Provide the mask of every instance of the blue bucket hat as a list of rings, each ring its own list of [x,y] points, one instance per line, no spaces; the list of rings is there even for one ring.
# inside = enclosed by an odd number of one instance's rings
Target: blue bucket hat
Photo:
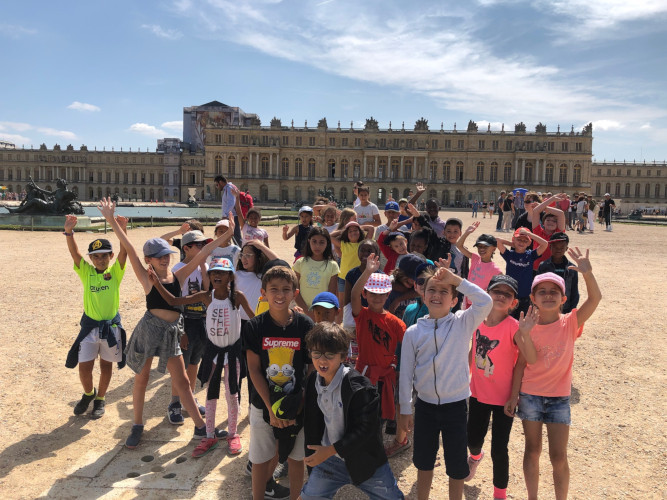
[[[177,253],[176,251],[171,249],[169,245],[164,239],[160,238],[152,238],[144,243],[143,250],[144,256],[148,257],[157,258],[173,253]]]

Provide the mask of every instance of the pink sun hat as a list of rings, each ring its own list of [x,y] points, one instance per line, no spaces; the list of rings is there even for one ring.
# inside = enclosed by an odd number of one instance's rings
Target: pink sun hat
[[[364,287],[364,289],[372,293],[383,294],[391,292],[392,288],[392,277],[382,273],[373,273],[368,279]]]
[[[537,275],[534,279],[531,288],[531,293],[538,284],[545,282],[550,282],[556,284],[561,290],[564,296],[566,294],[565,283],[564,279],[556,274],[554,273],[549,272]]]

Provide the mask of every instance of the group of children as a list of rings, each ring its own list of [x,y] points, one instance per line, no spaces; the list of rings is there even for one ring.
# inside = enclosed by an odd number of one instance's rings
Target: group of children
[[[573,344],[602,298],[587,255],[568,247],[568,236],[542,218],[538,230],[516,229],[510,242],[484,233],[477,238],[475,254],[464,245],[480,222],[463,231],[460,219],[441,220],[434,199],[426,203],[427,214],[418,213],[413,204],[424,190],[419,184],[414,199],[385,204],[385,226],[364,185],[356,185],[356,208],[340,210],[326,203],[300,208],[298,226],[283,228],[283,239],[295,238],[295,261],[291,267],[271,250],[257,210],[238,221],[246,227],[240,247],[233,243],[234,217],[217,222],[214,239],[204,237],[202,225],[192,219],[176,231],[145,242],[143,262],[127,236],[124,218],[115,215],[113,202],[103,198],[99,209],[121,242],[121,250],[114,264],[110,241],[98,238],[89,245],[90,264],[79,254],[73,235],[76,218],[68,215],[64,231],[75,268],[84,285],[84,312],[79,335],[69,354],[67,366],[78,366],[84,393],[73,411],[79,416],[94,402],[92,418],[101,418],[113,362],[127,363],[135,373],[133,392],[134,423],[125,444],[131,450],[141,442],[145,393],[153,358],[158,357],[158,371],[172,375],[172,399],[166,413],[171,424],[183,424],[182,408],[192,417],[197,444],[192,453],[197,459],[214,449],[226,438],[230,455],[244,450],[237,430],[242,379],[248,378],[250,435],[249,460],[253,498],[332,498],[343,485],[353,483],[372,498],[404,498],[386,459],[412,446],[419,499],[428,499],[441,435],[451,498],[462,498],[464,482],[472,479],[484,455],[483,444],[491,420],[494,498],[505,498],[509,475],[508,444],[515,410],[522,420],[526,437],[524,471],[529,498],[537,498],[543,423],[547,424],[557,499],[565,497],[569,481],[567,448]],[[146,312],[127,341],[118,313],[119,291],[127,257],[146,295]],[[227,430],[215,428],[216,408],[223,380],[228,414]],[[276,482],[273,474],[279,462],[287,465],[289,489]],[[583,275],[589,295],[578,308],[578,273]],[[204,406],[194,397],[196,378],[208,389]],[[92,383],[93,364],[99,353],[101,372],[98,390]],[[182,261],[170,269],[172,245],[181,249]],[[497,248],[506,264],[505,275],[492,258]],[[384,447],[382,430],[396,437]],[[304,467],[308,466],[308,480],[303,485]]]

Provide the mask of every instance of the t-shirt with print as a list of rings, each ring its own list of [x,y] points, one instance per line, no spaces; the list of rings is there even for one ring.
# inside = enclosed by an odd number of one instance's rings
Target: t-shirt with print
[[[200,267],[198,266],[181,284],[181,296],[186,297],[184,296],[192,295],[202,290],[203,279]],[[206,310],[205,304],[201,303],[183,305],[183,316],[191,319],[195,319],[204,317]],[[172,271],[173,273],[187,264],[183,262],[179,262],[172,267]]]
[[[246,223],[241,230],[243,245],[250,241],[254,240],[258,240],[262,242],[268,237],[268,233],[263,229],[258,227],[254,227],[247,223]]]
[[[357,222],[361,225],[375,222],[374,221],[374,216],[379,214],[379,209],[374,203],[370,203],[365,206],[361,205],[355,206],[354,209],[357,215]]]
[[[212,259],[217,258],[226,258],[230,259],[233,263],[233,267],[236,269],[241,249],[237,245],[231,244],[225,247],[216,247],[207,258],[206,263],[210,267]]]
[[[300,274],[299,287],[299,292],[305,303],[309,308],[316,295],[329,290],[329,284],[331,277],[339,275],[339,265],[333,260],[316,261],[308,257],[304,257],[296,261],[293,265],[294,272]]]
[[[308,351],[304,340],[306,335],[314,325],[313,321],[305,315],[294,312],[293,322],[284,327],[278,326],[271,317],[268,311],[250,320],[243,326],[242,335],[244,350],[253,352],[259,356],[261,373],[266,377],[270,392],[276,386],[281,387],[284,393],[293,393],[302,389],[306,366],[311,363]],[[256,408],[263,409],[265,404],[253,386],[251,394],[251,402]]]
[[[571,395],[572,370],[574,347],[574,343],[581,334],[584,326],[577,326],[577,309],[573,309],[569,314],[561,314],[557,321],[546,325],[535,325],[530,334],[537,352],[537,361],[526,366],[522,380],[521,391],[527,394],[549,397],[565,397]]]
[[[503,253],[501,253],[502,258],[506,261],[506,274],[515,279],[518,283],[518,298],[524,298],[530,296],[533,277],[533,265],[538,253],[534,250],[527,250],[523,253],[518,253],[512,249],[508,249]]]
[[[519,325],[518,321],[510,316],[491,328],[484,323],[477,328],[472,340],[471,382],[470,383],[471,395],[484,404],[503,406],[508,400],[511,394],[513,371],[518,355],[518,349],[514,341],[514,336],[518,329]]]
[[[119,288],[124,275],[125,269],[121,268],[117,260],[108,268],[102,273],[98,273],[95,267],[88,262],[82,257],[78,266],[72,266],[83,284],[84,312],[87,316],[96,321],[109,320],[113,319],[119,310]]]
[[[397,363],[396,353],[398,344],[402,342],[406,328],[405,323],[388,312],[376,313],[363,306],[359,314],[355,319],[357,341],[359,349],[359,355],[355,368],[362,373],[366,365],[375,366],[384,368]]]
[[[499,266],[493,261],[486,263],[482,262],[480,256],[475,253],[471,253],[470,266],[467,279],[484,290],[486,290],[490,281],[493,276],[503,273]],[[464,309],[467,309],[472,304],[466,297],[464,305]]]

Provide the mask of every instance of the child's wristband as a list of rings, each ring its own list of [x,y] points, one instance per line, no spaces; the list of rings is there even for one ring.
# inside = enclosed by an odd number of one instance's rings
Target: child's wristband
[[[66,236],[73,236],[73,232],[71,233],[63,232],[62,234]]]

